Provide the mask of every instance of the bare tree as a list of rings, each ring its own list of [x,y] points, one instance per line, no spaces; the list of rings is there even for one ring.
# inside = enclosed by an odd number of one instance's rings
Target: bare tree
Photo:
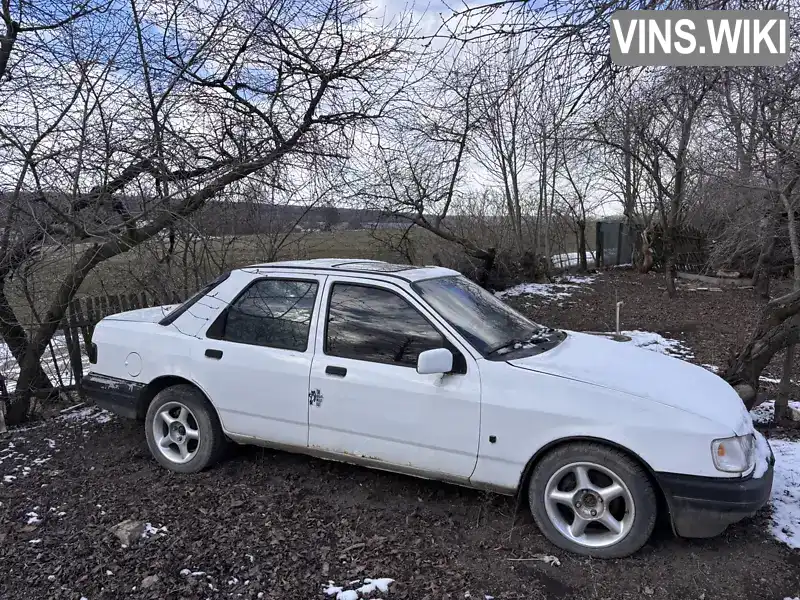
[[[483,262],[482,279],[487,279],[496,259],[496,248],[483,248],[468,237],[459,235],[447,223],[461,196],[469,145],[476,132],[480,106],[477,97],[477,82],[480,71],[471,58],[463,62],[457,58],[431,74],[424,85],[418,87],[409,108],[396,118],[391,129],[384,130],[376,150],[377,160],[362,166],[360,180],[353,184],[360,190],[358,194],[367,205],[402,218],[446,241],[459,245],[470,256]]]
[[[477,92],[476,96],[479,113],[475,138],[470,145],[470,152],[498,184],[502,190],[517,249],[520,253],[525,248],[523,215],[531,207],[523,205],[522,190],[526,173],[533,165],[533,139],[528,134],[527,121],[533,117],[534,90],[527,75],[527,60],[525,54],[527,40],[510,39],[504,52],[490,55],[490,59],[478,64]]]
[[[785,68],[768,72],[762,72],[756,82],[760,89],[760,133],[764,141],[763,153],[755,166],[762,171],[767,195],[785,211],[793,266],[794,292],[770,301],[765,308],[758,326],[745,346],[729,364],[724,375],[731,383],[738,384],[746,403],[756,403],[760,374],[777,352],[785,349],[782,378],[775,408],[775,421],[784,420],[788,410],[788,389],[800,324],[800,290],[800,237],[797,230],[798,185],[800,177],[800,112],[797,107],[800,100],[800,64],[792,60]]]
[[[129,7],[110,6],[103,15],[74,13],[55,31],[18,27],[14,45],[2,42],[11,54],[0,92],[0,158],[6,227],[0,240],[0,333],[21,366],[16,399],[8,411],[11,424],[24,420],[33,390],[50,386],[38,363],[77,291],[95,267],[142,244],[202,208],[211,199],[280,161],[284,168],[314,170],[345,159],[359,124],[377,119],[404,82],[396,61],[409,59],[404,49],[411,32],[406,21],[380,27],[365,18],[368,9],[360,0],[202,2],[177,0],[158,6],[132,0]],[[40,263],[57,257],[52,288],[46,293],[41,322],[28,330],[6,293],[12,278],[30,263]]]
[[[690,175],[690,154],[696,122],[707,94],[716,83],[716,76],[704,70],[672,71],[663,78],[656,79],[652,87],[648,88],[648,103],[651,108],[638,122],[635,134],[637,153],[629,156],[644,168],[647,178],[646,185],[651,187],[653,204],[660,218],[662,251],[668,296],[675,295],[674,244],[688,200],[688,179]],[[612,139],[603,132],[597,121],[594,128],[599,132],[602,142],[627,153],[634,147]]]
[[[589,143],[566,142],[560,147],[563,176],[567,183],[565,192],[557,191],[561,206],[566,214],[568,226],[573,230],[576,237],[577,258],[579,270],[583,272],[588,271],[586,228],[589,216],[597,211],[606,199],[598,184],[602,174],[596,165],[600,164],[597,158],[601,149]]]

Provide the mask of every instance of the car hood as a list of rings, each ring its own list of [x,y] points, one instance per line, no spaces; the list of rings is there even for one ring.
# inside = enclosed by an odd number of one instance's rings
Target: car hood
[[[165,305],[153,307],[132,310],[110,315],[104,318],[111,320],[117,320],[143,322],[158,322],[173,309],[178,305]]]
[[[703,368],[673,357],[637,347],[630,342],[615,341],[603,336],[568,331],[566,339],[553,349],[538,355],[507,361],[515,367],[570,379],[602,387],[686,411],[711,420],[727,427],[738,434],[753,433],[752,419],[734,389],[720,377]]]

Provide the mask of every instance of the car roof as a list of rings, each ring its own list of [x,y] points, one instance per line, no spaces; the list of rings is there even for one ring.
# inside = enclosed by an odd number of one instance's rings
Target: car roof
[[[438,277],[460,275],[457,271],[437,266],[421,266],[393,263],[383,261],[353,258],[321,258],[317,259],[282,261],[250,265],[245,269],[271,270],[270,269],[309,271],[333,271],[352,274],[377,274],[406,280],[411,282]]]

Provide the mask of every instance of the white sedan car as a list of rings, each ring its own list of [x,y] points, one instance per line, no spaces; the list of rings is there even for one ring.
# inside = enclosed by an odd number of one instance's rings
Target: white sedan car
[[[228,441],[269,446],[509,494],[521,494],[545,536],[560,548],[595,557],[621,557],[637,551],[649,538],[659,511],[666,511],[678,536],[709,537],[758,510],[770,496],[773,458],[768,448],[759,454],[751,418],[733,388],[706,369],[600,336],[553,329],[532,322],[459,273],[441,267],[418,267],[363,260],[332,259],[262,264],[227,272],[180,305],[128,311],[104,318],[94,329],[90,372],[82,382],[88,397],[119,415],[143,420],[148,444],[158,463],[181,474],[200,471],[217,461]]]

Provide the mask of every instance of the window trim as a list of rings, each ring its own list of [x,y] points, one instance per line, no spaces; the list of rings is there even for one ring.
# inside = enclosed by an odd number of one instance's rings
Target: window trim
[[[374,289],[387,292],[398,297],[408,304],[410,308],[418,313],[442,338],[444,342],[443,347],[451,351],[453,355],[453,368],[448,374],[466,375],[468,371],[467,362],[463,352],[455,346],[448,336],[426,315],[406,297],[401,293],[402,289],[394,290],[387,286],[395,286],[390,282],[377,282],[388,284],[383,286],[360,282],[337,279],[329,280],[326,289],[326,303],[322,336],[322,353],[327,357],[335,359],[353,360],[398,367],[416,369],[416,365],[412,366],[404,364],[389,363],[359,358],[343,357],[329,354],[327,335],[329,323],[331,303],[334,288],[337,284]]]
[[[311,334],[315,330],[314,319],[318,296],[324,280],[306,277],[270,276],[262,276],[253,279],[234,297],[208,327],[204,334],[206,338],[222,342],[262,348],[268,348],[303,353],[308,351]],[[317,288],[314,295],[311,311],[311,315],[305,345],[302,349],[273,345],[266,345],[230,340],[224,338],[225,325],[227,321],[227,315],[234,305],[255,285],[265,280],[272,281],[284,281],[316,284]],[[218,335],[214,328],[221,328],[217,323],[221,323],[222,332]]]

